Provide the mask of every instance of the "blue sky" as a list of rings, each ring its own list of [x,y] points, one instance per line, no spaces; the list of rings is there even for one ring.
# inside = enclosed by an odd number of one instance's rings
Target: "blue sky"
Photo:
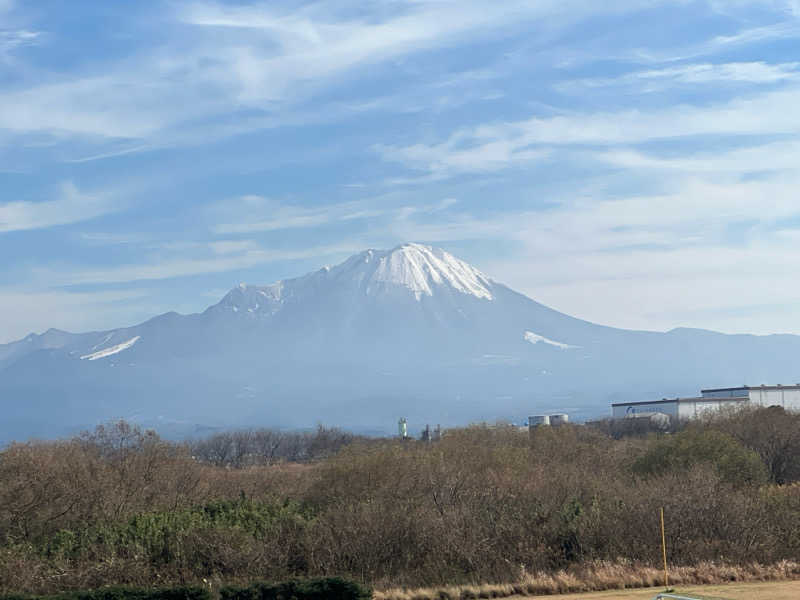
[[[532,298],[571,314],[614,326],[662,330],[686,325],[732,332],[800,332],[800,9],[800,0],[747,1],[567,0],[512,1],[428,0],[357,2],[84,2],[0,0],[0,343],[52,327],[77,331],[133,324],[163,311],[199,312],[240,281],[263,284],[330,264],[368,247],[387,248],[408,240],[440,245]]]

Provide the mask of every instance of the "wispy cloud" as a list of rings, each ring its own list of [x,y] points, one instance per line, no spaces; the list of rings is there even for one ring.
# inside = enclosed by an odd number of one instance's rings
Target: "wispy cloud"
[[[316,208],[307,208],[300,206],[286,205],[276,200],[254,195],[247,195],[216,204],[210,208],[210,215],[221,220],[234,218],[235,222],[219,223],[212,226],[212,231],[217,234],[242,234],[300,228],[307,228],[325,224],[336,218],[334,212],[327,206]]]
[[[588,88],[615,87],[623,86],[633,89],[634,93],[650,93],[678,85],[705,85],[719,83],[754,84],[771,84],[789,81],[800,81],[800,63],[795,62],[772,64],[761,62],[737,62],[716,64],[709,63],[691,64],[655,69],[637,71],[613,78],[594,78],[560,82],[555,86],[562,91],[584,91]]]
[[[377,145],[374,149],[387,161],[403,163],[415,169],[427,171],[436,179],[463,173],[489,172],[507,168],[513,165],[541,160],[549,156],[549,150],[544,148],[532,148],[522,140],[509,138],[486,141],[478,141],[474,139],[462,139],[458,136],[454,136],[442,143],[433,145],[419,144],[403,147],[397,147],[386,145]]]
[[[530,26],[539,31],[557,29],[599,13],[616,12],[648,5],[646,1],[625,0],[610,8],[585,0],[527,2],[516,0],[496,6],[473,0],[462,2],[429,0],[376,7],[358,17],[344,11],[337,13],[329,3],[312,2],[287,14],[271,4],[233,5],[212,2],[177,4],[174,17],[185,25],[172,41],[104,64],[99,68],[86,67],[71,73],[69,77],[41,76],[36,83],[13,86],[0,93],[0,128],[15,132],[45,132],[57,137],[84,136],[98,139],[117,138],[148,141],[146,148],[162,147],[180,141],[199,139],[191,133],[203,130],[202,140],[215,131],[217,135],[234,135],[260,127],[275,127],[275,116],[313,97],[321,89],[342,84],[348,77],[378,63],[397,69],[396,60],[467,40],[493,39]],[[93,160],[140,150],[143,144],[135,144],[133,148],[104,150],[74,160]],[[229,122],[231,114],[238,114],[246,123],[237,125]],[[217,35],[216,30],[237,29],[236,36]],[[370,106],[369,99],[359,99],[362,107]]]
[[[216,223],[210,228],[216,235],[231,235],[260,233],[284,230],[316,228],[324,226],[367,220],[401,218],[406,218],[414,214],[424,214],[446,209],[456,203],[455,199],[450,198],[429,204],[399,205],[388,204],[380,198],[329,204],[311,208],[295,204],[290,204],[256,195],[246,195],[241,197],[226,200],[212,205],[207,211],[210,219]]]
[[[17,201],[0,204],[0,233],[6,232],[46,228],[89,220],[121,209],[124,205],[106,192],[82,192],[71,182],[64,182],[60,186],[53,199],[36,202],[28,201]]]
[[[591,154],[591,155],[616,166],[639,171],[651,169],[683,172],[692,174],[707,173],[725,174],[738,176],[751,173],[759,173],[784,170],[795,171],[800,163],[800,140],[792,140],[737,147],[724,150],[685,151],[678,156],[662,156],[655,153],[628,148],[612,149]]]
[[[195,252],[195,256],[186,256],[187,252],[179,252],[170,256],[153,255],[139,263],[122,264],[106,268],[72,268],[65,266],[56,271],[49,269],[33,269],[34,281],[46,282],[50,285],[120,284],[144,281],[154,281],[199,275],[238,271],[277,262],[316,258],[323,260],[327,257],[348,255],[362,249],[355,244],[337,244],[322,246],[310,246],[292,249],[271,249],[252,243],[234,245],[230,243],[213,243],[208,246],[209,253]]]
[[[553,147],[596,145],[609,146],[700,136],[781,135],[800,135],[800,113],[792,108],[800,104],[800,88],[796,87],[704,106],[684,105],[648,110],[629,110],[617,112],[577,113],[512,122],[490,123],[457,130],[443,142],[423,143],[400,147],[376,146],[375,149],[384,160],[403,163],[411,169],[427,171],[432,174],[487,171],[503,169],[522,161],[537,160],[546,157]]]
[[[147,196],[129,220],[111,219],[70,231],[60,242],[79,245],[76,252],[32,259],[30,288],[81,283],[92,289],[150,280],[177,304],[197,302],[198,290],[224,288],[232,273],[283,261],[324,262],[370,246],[385,247],[410,239],[468,248],[515,248],[499,262],[477,260],[486,271],[548,303],[597,320],[635,326],[662,324],[678,318],[679,289],[701,310],[753,302],[753,292],[734,293],[737,273],[753,290],[770,284],[757,270],[760,260],[771,275],[795,268],[796,169],[800,156],[800,67],[789,43],[800,36],[797,1],[573,0],[514,0],[496,5],[477,0],[416,0],[412,2],[185,2],[123,7],[115,40],[90,35],[75,45],[71,19],[60,23],[58,8],[40,23],[25,3],[0,0],[0,57],[5,46],[10,68],[0,78],[0,161],[14,190],[29,188],[24,195],[0,200],[0,233],[82,222],[124,208],[120,195],[87,182],[147,180]],[[703,296],[692,282],[700,278],[709,285]],[[91,252],[87,245],[108,245],[108,252]],[[19,236],[0,236],[11,245]],[[274,274],[285,264],[263,269]]]
[[[296,85],[317,85],[326,79],[357,67],[385,61],[445,44],[458,37],[477,31],[490,31],[495,27],[554,12],[556,7],[554,2],[510,2],[501,7],[490,7],[483,3],[469,1],[456,3],[422,1],[385,11],[383,16],[353,18],[332,14],[332,7],[323,3],[313,3],[289,14],[281,13],[264,4],[253,6],[232,6],[213,3],[194,4],[181,15],[185,22],[204,27],[235,28],[259,34],[245,47],[232,48],[225,58],[230,72],[237,80],[240,87],[239,98],[249,102],[281,100]],[[587,2],[572,2],[576,7],[587,8]]]
[[[221,240],[219,241],[211,242],[209,245],[214,254],[223,255],[255,251],[259,249],[258,243],[253,240]]]
[[[71,292],[55,290],[35,290],[11,288],[0,288],[0,312],[3,316],[0,331],[0,344],[20,339],[31,332],[40,332],[50,327],[73,331],[83,331],[119,327],[134,323],[133,319],[147,316],[146,307],[137,305],[148,296],[148,291],[143,289],[88,292]]]
[[[443,244],[494,241],[512,249],[495,260],[478,260],[478,266],[490,276],[550,306],[593,321],[630,328],[665,329],[680,325],[705,327],[734,332],[753,331],[755,320],[737,321],[739,311],[764,304],[764,290],[770,290],[770,298],[789,304],[800,302],[800,284],[785,276],[800,267],[800,255],[795,251],[800,232],[792,226],[800,217],[796,194],[800,179],[793,170],[766,179],[743,181],[736,178],[725,181],[677,174],[673,191],[661,194],[635,194],[609,199],[603,190],[589,187],[578,197],[551,208],[496,212],[492,215],[442,214],[436,220],[395,222],[391,232],[399,238],[433,241]],[[800,331],[797,325],[787,321],[785,312],[775,311],[758,317],[758,331]]]
[[[21,46],[32,45],[38,42],[41,37],[41,32],[31,31],[23,29],[19,30],[4,30],[0,29],[0,56],[1,56]],[[0,16],[4,10],[0,6]]]

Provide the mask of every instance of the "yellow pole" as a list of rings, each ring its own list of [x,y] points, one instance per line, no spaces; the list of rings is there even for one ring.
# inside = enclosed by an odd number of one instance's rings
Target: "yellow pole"
[[[667,590],[669,586],[668,579],[667,557],[666,552],[665,532],[664,517],[664,509],[662,506],[660,509],[661,539],[662,543],[662,551],[664,567],[665,587]]]

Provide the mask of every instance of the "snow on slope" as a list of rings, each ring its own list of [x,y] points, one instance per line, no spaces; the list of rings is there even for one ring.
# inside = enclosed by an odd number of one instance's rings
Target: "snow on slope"
[[[339,265],[323,268],[306,276],[277,282],[267,286],[249,286],[242,284],[228,293],[218,306],[223,309],[273,316],[290,302],[318,295],[321,288],[356,290],[367,296],[379,296],[399,290],[412,294],[418,302],[424,296],[434,296],[438,288],[447,288],[452,291],[486,300],[493,300],[492,283],[488,277],[473,267],[440,249],[414,243],[407,243],[388,251],[368,250],[351,257]]]
[[[410,242],[385,253],[375,253],[369,250],[365,261],[368,265],[374,257],[375,264],[367,280],[367,294],[373,293],[376,287],[372,284],[390,284],[407,288],[414,293],[417,301],[424,295],[433,296],[435,285],[446,285],[462,293],[489,300],[494,299],[490,289],[491,284],[488,278],[478,270],[442,250]]]
[[[91,361],[107,357],[121,352],[133,346],[140,338],[140,336],[135,336],[135,337],[119,344],[96,352],[81,356],[81,360],[89,360]]]
[[[536,345],[534,344],[542,343],[562,349],[562,350],[579,348],[580,347],[555,341],[529,331],[524,331],[524,339],[530,343]]]

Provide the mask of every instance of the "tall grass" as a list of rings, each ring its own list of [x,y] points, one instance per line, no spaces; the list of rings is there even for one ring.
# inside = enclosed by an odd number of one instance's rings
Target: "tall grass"
[[[664,581],[663,570],[644,565],[627,562],[612,563],[601,561],[588,565],[550,573],[527,574],[519,581],[512,583],[410,588],[391,587],[375,591],[373,595],[374,600],[464,600],[518,596],[538,596],[611,590],[663,587]],[[771,565],[752,563],[741,565],[728,565],[710,562],[704,562],[694,566],[684,566],[671,569],[669,573],[669,585],[706,585],[732,582],[773,581],[787,580],[800,578],[800,563],[793,561],[781,561]]]

